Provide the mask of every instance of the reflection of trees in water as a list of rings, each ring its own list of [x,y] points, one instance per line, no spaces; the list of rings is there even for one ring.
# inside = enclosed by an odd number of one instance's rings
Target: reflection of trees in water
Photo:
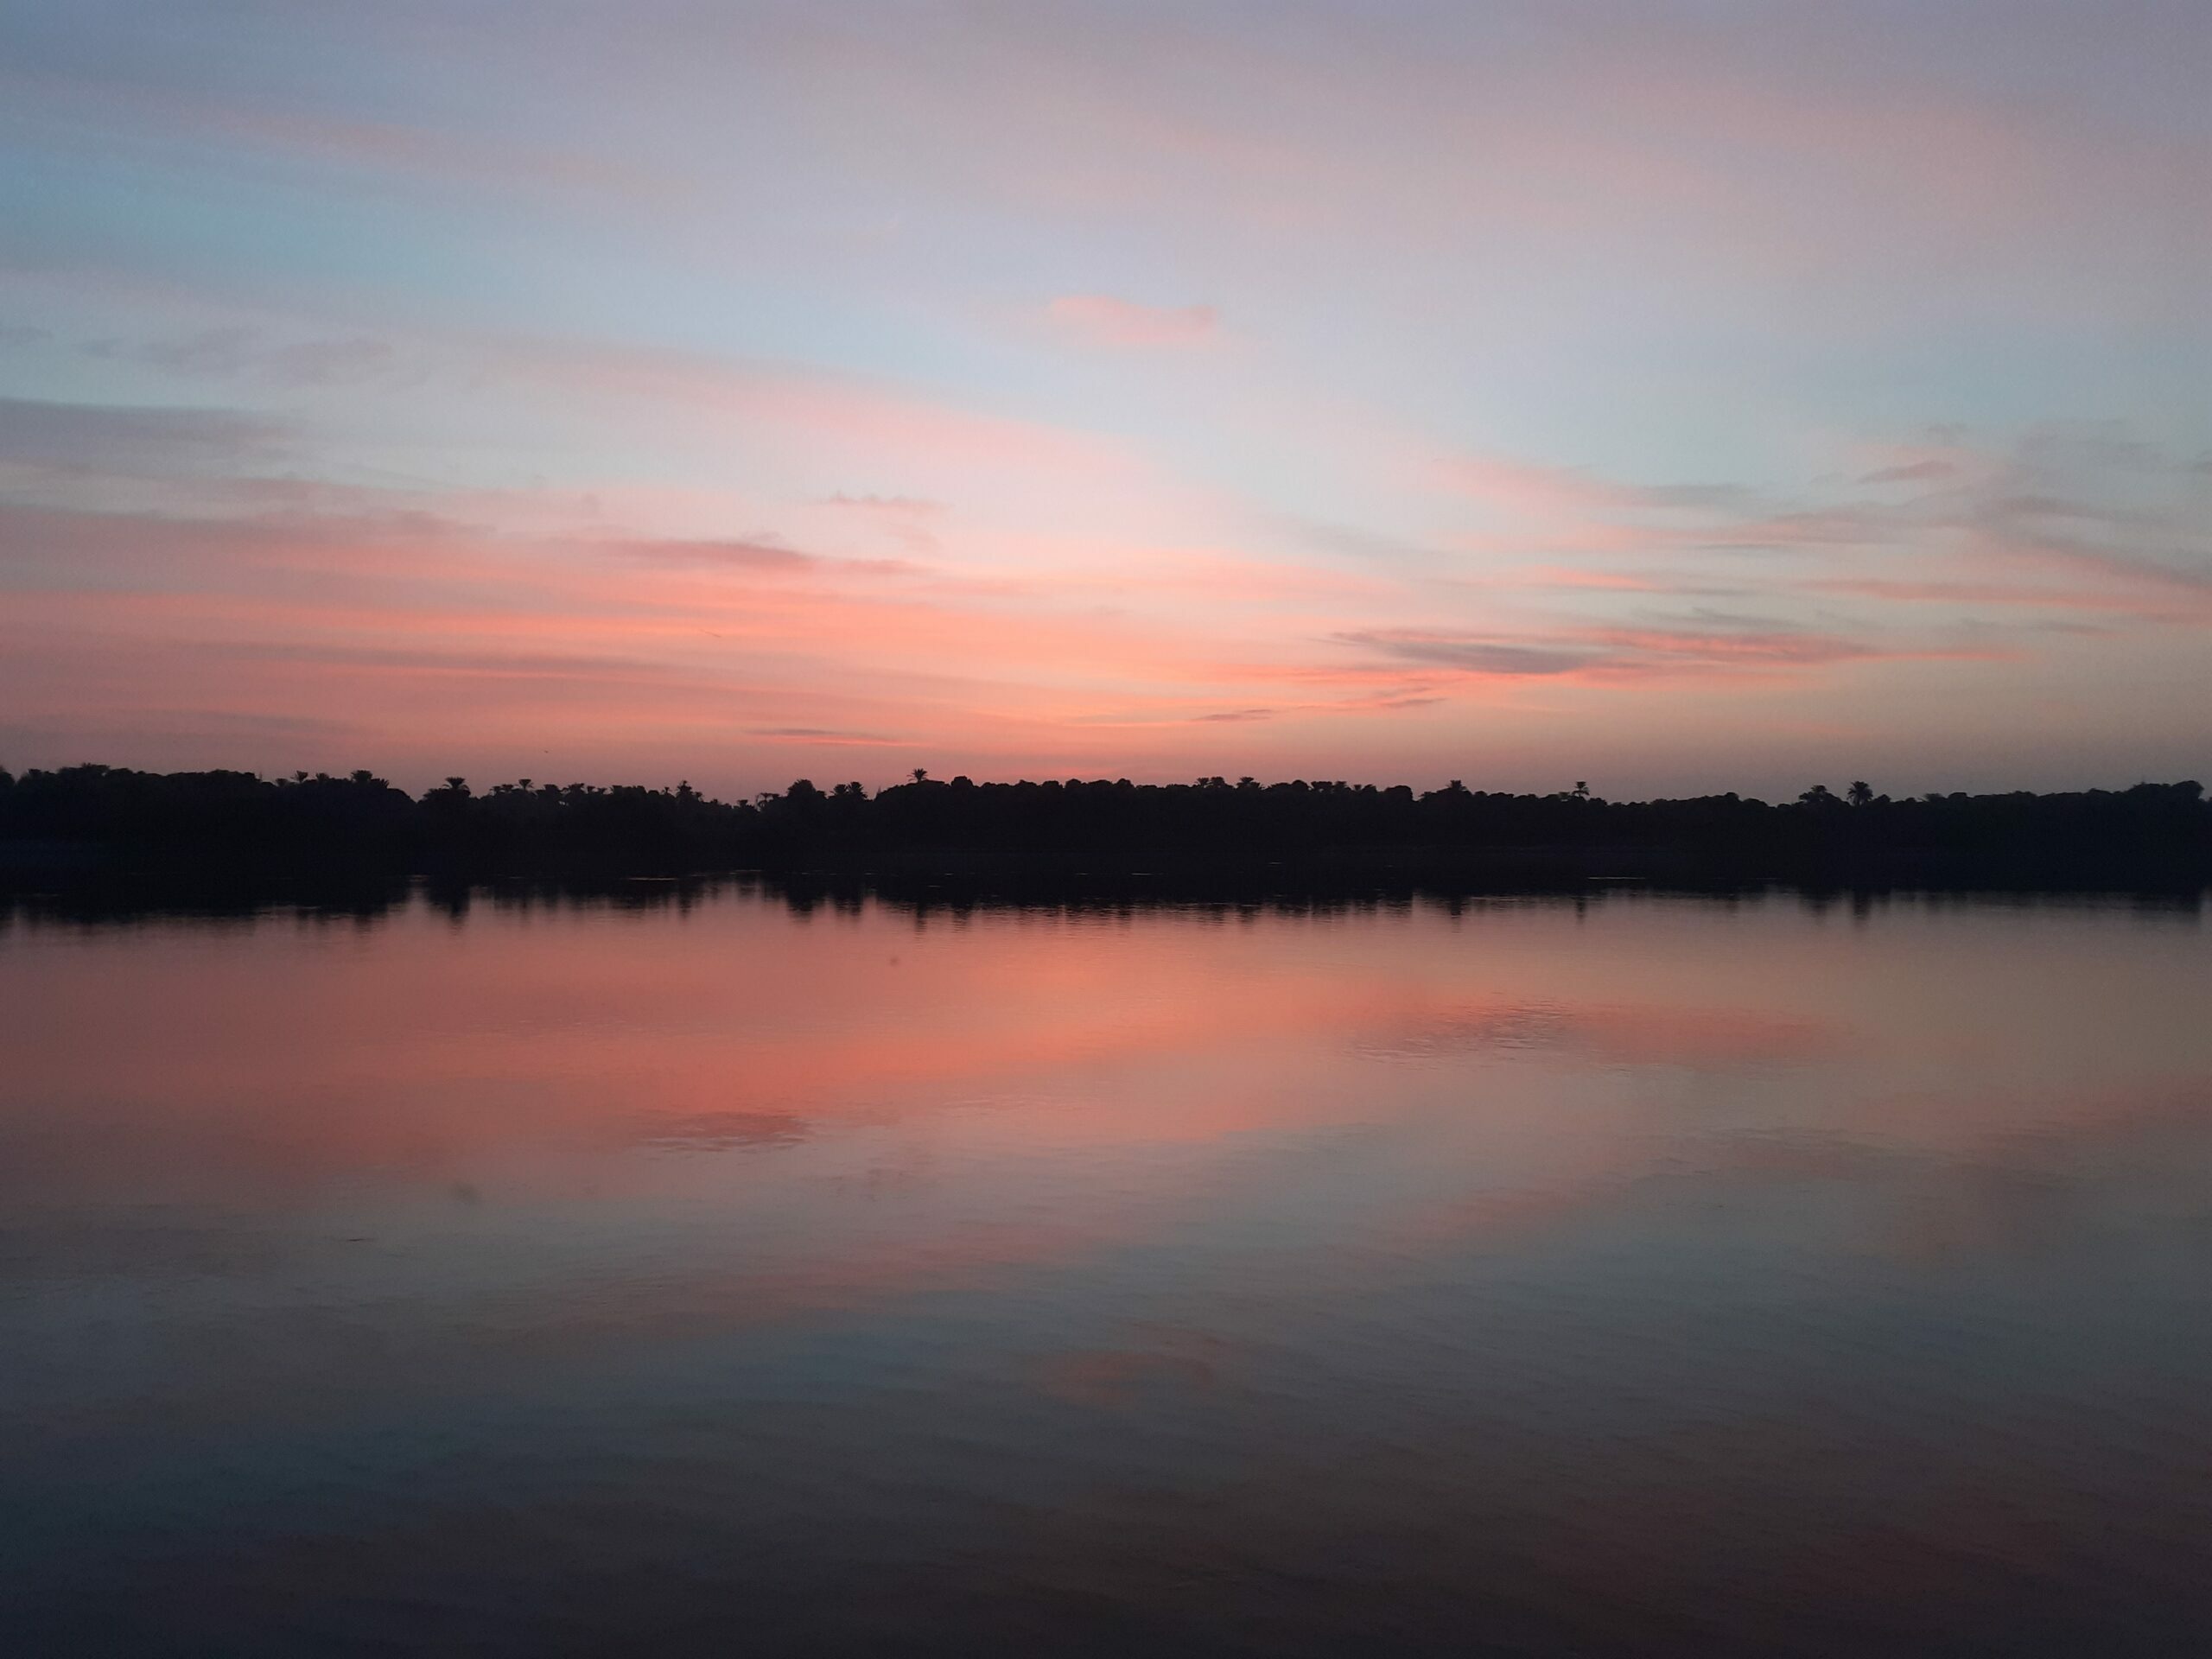
[[[1819,918],[1841,910],[1861,924],[1898,907],[1931,911],[2107,909],[2119,903],[2144,916],[2197,920],[2204,909],[2204,890],[2140,892],[1815,887],[1792,884],[1588,883],[1478,887],[1442,883],[1345,884],[1237,890],[1236,884],[1192,880],[987,882],[876,878],[778,877],[749,873],[596,881],[445,882],[415,877],[367,884],[232,883],[213,886],[172,878],[90,877],[0,893],[0,934],[13,927],[177,925],[216,931],[275,925],[367,929],[417,906],[461,924],[475,914],[676,912],[744,898],[778,904],[800,918],[822,914],[855,919],[874,909],[925,925],[1007,912],[1105,921],[1165,914],[1225,925],[1274,918],[1398,917],[1428,909],[1455,918],[1538,907],[1588,913],[1594,908],[1690,902],[1720,912],[1788,906]]]

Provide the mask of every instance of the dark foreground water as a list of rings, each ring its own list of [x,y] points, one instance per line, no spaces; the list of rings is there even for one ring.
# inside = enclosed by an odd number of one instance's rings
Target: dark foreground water
[[[410,906],[379,918],[10,924],[0,946],[0,1648],[11,1655],[1120,1654],[2189,1655],[2212,1648],[2212,931],[2192,909],[1610,897],[1290,913],[812,912],[732,890],[688,905]]]

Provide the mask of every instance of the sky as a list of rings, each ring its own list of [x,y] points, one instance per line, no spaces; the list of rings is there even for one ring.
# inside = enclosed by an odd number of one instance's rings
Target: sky
[[[0,765],[376,770],[395,780],[690,782],[719,793],[931,775],[1323,778],[1647,796],[1872,781],[1883,791],[2112,786],[2212,773],[2212,7],[2194,0],[1607,3],[706,3],[379,0],[377,5],[0,0]]]

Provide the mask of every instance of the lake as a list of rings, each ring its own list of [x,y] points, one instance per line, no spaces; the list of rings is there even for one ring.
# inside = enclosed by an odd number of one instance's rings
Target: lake
[[[925,910],[874,901],[801,906],[738,884],[627,899],[407,900],[384,912],[71,921],[19,910],[0,933],[0,1586],[11,1655],[1485,1653],[2182,1655],[2212,1641],[2212,936],[2194,905],[1645,894],[1332,906]]]

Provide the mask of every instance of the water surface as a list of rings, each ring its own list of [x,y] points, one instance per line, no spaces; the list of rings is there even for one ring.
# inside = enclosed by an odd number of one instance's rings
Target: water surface
[[[0,1610],[22,1654],[1093,1653],[2160,1654],[2202,1649],[2212,1599],[2212,944],[2193,907],[1643,896],[1294,910],[807,911],[737,889],[658,903],[561,902],[86,925],[15,917],[0,945]]]

